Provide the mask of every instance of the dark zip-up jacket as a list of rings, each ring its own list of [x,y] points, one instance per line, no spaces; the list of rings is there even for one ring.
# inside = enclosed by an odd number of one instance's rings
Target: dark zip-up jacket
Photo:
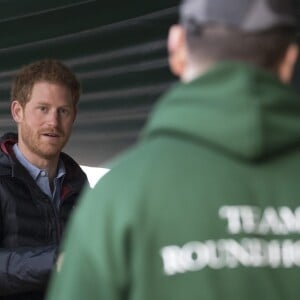
[[[14,156],[12,149],[18,138],[15,134],[6,134],[0,140],[0,299],[10,300],[25,299],[35,300],[43,298],[51,271],[55,262],[57,249],[68,218],[79,195],[86,182],[86,175],[72,158],[61,152],[61,157],[67,170],[63,183],[59,208],[56,208],[52,201],[38,186],[28,172],[18,161]]]

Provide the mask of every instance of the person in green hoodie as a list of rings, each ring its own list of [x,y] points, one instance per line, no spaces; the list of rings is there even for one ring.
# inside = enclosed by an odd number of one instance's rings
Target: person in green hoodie
[[[62,250],[61,263],[51,282],[48,300],[90,300],[94,299],[125,300],[151,300],[230,299],[297,300],[300,294],[300,98],[290,83],[299,48],[294,44],[296,33],[296,8],[289,0],[185,0],[180,6],[180,24],[171,26],[168,39],[169,61],[171,69],[181,80],[162,97],[153,111],[137,145],[116,160],[111,170],[97,185],[95,189],[86,192],[74,214]]]

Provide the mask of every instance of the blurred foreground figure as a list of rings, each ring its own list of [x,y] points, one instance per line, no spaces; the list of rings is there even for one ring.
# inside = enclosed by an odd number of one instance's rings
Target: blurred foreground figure
[[[80,94],[80,84],[68,68],[58,61],[54,60],[41,60],[28,65],[21,69],[15,77],[11,92],[11,111],[13,118],[17,125],[18,134],[9,133],[0,138],[0,299],[11,300],[43,300],[51,272],[55,264],[59,245],[66,222],[79,195],[86,181],[86,176],[76,162],[70,157],[61,151],[69,138],[76,115],[78,101]]]
[[[173,26],[170,30],[168,43],[170,68],[182,81],[162,97],[152,114],[139,143],[117,161],[109,174],[102,179],[94,190],[86,193],[71,223],[64,249],[64,259],[60,272],[55,276],[49,300],[129,299],[133,300],[244,299],[278,300],[299,299],[300,291],[300,102],[299,97],[289,84],[299,50],[295,44],[296,22],[293,14],[297,10],[286,0],[186,0],[180,8],[180,25]]]

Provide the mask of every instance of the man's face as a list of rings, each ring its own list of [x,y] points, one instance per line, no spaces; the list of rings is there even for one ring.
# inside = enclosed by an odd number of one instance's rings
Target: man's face
[[[57,159],[62,149],[68,141],[76,115],[76,110],[73,104],[71,93],[65,86],[42,81],[35,83],[32,89],[31,97],[23,108],[17,100],[12,103],[12,113],[14,118],[18,125],[18,133],[19,137],[18,142],[20,149],[26,158],[32,163],[38,165],[40,160],[46,160]]]

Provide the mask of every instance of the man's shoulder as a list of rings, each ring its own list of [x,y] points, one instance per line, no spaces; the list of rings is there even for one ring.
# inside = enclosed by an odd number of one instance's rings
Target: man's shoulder
[[[7,134],[0,137],[0,176],[11,175],[12,173],[12,160],[10,160],[11,153],[12,151],[12,147],[16,140],[16,138],[15,140],[16,135],[13,135]]]
[[[88,180],[87,181],[87,176],[78,163],[69,155],[63,152],[60,153],[60,158],[62,161],[64,165],[66,173],[66,177],[67,181],[71,182],[77,185],[77,188],[82,188]]]

